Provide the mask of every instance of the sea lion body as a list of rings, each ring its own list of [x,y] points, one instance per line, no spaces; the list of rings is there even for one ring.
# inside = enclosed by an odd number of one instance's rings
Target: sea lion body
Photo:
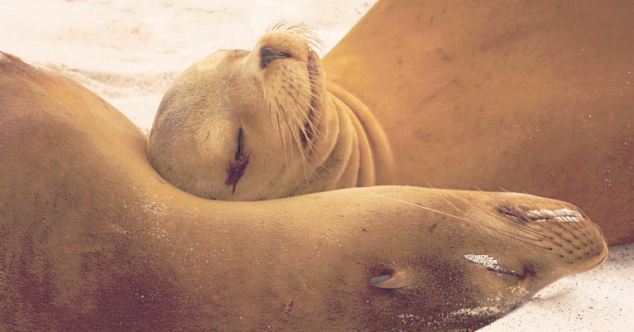
[[[384,128],[393,149],[399,184],[459,189],[504,190],[528,193],[570,201],[581,207],[603,227],[610,244],[634,242],[634,78],[633,7],[629,1],[520,2],[496,1],[477,2],[451,1],[422,2],[406,1],[379,1],[323,60],[329,81],[339,84],[366,104]]]
[[[266,33],[252,51],[219,51],[193,65],[179,77],[165,95],[157,113],[149,138],[148,154],[152,163],[162,176],[178,187],[201,197],[228,200],[254,200],[269,199],[356,186],[368,186],[386,182],[391,175],[392,163],[391,151],[381,127],[362,103],[353,101],[343,89],[329,86],[317,55],[309,45],[310,39],[298,26]]]
[[[356,188],[260,202],[227,202],[201,199],[173,187],[157,173],[146,157],[146,138],[130,121],[98,97],[68,79],[37,70],[8,55],[0,58],[0,97],[0,227],[0,328],[4,330],[124,330],[252,330],[361,329],[370,330],[444,328],[476,328],[500,317],[546,285],[566,275],[592,268],[605,259],[608,250],[599,230],[586,215],[569,203],[524,194],[453,191],[403,187]]]

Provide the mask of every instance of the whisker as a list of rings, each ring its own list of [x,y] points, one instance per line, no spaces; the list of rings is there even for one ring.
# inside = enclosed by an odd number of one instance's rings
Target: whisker
[[[288,122],[285,118],[285,114],[283,114],[280,110],[279,102],[277,96],[274,97],[277,108],[277,109],[276,113],[278,117],[278,119],[280,134],[282,136],[283,146],[284,144],[283,150],[284,148],[285,159],[287,158],[286,155],[286,151],[288,151],[291,145],[287,145],[286,140],[286,132],[287,132],[284,127],[283,129],[281,124],[286,124],[286,126],[288,126]],[[279,121],[279,118],[283,119],[281,120],[283,121]],[[287,168],[288,170],[288,165]]]
[[[456,199],[460,200],[467,205],[477,209],[482,212],[494,219],[500,220],[505,224],[509,225],[514,228],[523,232],[531,235],[541,239],[548,239],[545,235],[538,231],[529,227],[508,219],[507,217],[497,215],[487,209],[480,206],[477,206],[465,198],[461,198],[461,194],[456,194]],[[542,225],[538,224],[533,224],[537,227],[543,227]]]
[[[421,204],[415,203],[400,199],[395,198],[377,193],[373,192],[372,194],[379,197],[397,202],[403,204],[420,208],[426,211],[442,215],[479,226],[485,227],[510,237],[518,241],[531,245],[547,249],[548,247],[530,241],[525,237],[518,236],[518,235],[508,231],[483,223],[475,224],[473,220],[439,210],[424,206]],[[499,216],[495,219],[501,219]],[[472,206],[468,202],[467,205]]]

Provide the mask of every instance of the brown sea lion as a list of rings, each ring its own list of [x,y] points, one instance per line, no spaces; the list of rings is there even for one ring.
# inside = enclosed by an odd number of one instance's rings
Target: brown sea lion
[[[150,160],[161,175],[176,186],[201,197],[228,200],[250,200],[269,199],[356,186],[368,186],[392,181],[391,174],[393,166],[391,151],[380,126],[369,111],[359,102],[350,101],[345,92],[335,86],[327,86],[324,72],[317,54],[309,45],[316,40],[304,26],[277,25],[274,29],[263,36],[251,52],[238,50],[217,52],[195,64],[181,75],[164,96],[154,122],[149,138],[148,152]]]
[[[379,1],[332,51],[324,57],[323,63],[329,79],[352,93],[368,106],[382,125],[393,148],[399,184],[461,189],[504,190],[523,192],[570,201],[581,207],[601,225],[610,244],[634,242],[634,42],[634,8],[631,1],[610,0],[606,1],[415,1]]]
[[[475,328],[500,317],[548,284],[568,274],[592,268],[605,259],[608,250],[597,226],[582,212],[568,203],[522,194],[438,190],[409,187],[381,187],[357,188],[259,202],[231,202],[200,199],[173,187],[156,172],[146,157],[146,140],[140,131],[125,117],[95,95],[68,79],[36,70],[16,58],[0,54],[0,253],[0,330],[290,330],[381,330],[441,328]]]

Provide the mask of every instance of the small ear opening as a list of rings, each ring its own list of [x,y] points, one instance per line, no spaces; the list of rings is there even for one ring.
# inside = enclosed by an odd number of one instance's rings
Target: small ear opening
[[[414,279],[410,271],[400,270],[402,271],[387,271],[377,276],[370,278],[370,284],[375,287],[383,289],[395,289],[404,288],[410,286],[414,284]]]

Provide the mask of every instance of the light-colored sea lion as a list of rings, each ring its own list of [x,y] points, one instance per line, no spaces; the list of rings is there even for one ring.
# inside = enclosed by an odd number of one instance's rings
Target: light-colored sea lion
[[[523,192],[570,201],[581,207],[600,224],[611,244],[634,242],[634,42],[634,8],[631,1],[577,1],[563,2],[541,1],[402,1],[379,1],[332,51],[325,56],[323,62],[329,80],[340,85],[365,103],[381,123],[394,150],[396,170],[400,184],[460,189],[505,190]]]
[[[0,56],[0,74],[0,308],[0,330],[10,330],[300,330],[418,330],[428,328],[476,328],[500,317],[544,286],[568,274],[590,269],[605,259],[608,250],[597,226],[582,212],[568,203],[522,194],[455,191],[402,187],[357,188],[259,202],[231,202],[200,199],[176,188],[160,177],[146,158],[146,138],[129,120],[95,95],[70,80],[37,70],[11,56]]]
[[[148,152],[151,162],[162,176],[178,187],[201,197],[228,200],[250,200],[269,199],[356,186],[368,186],[391,181],[392,160],[391,151],[380,126],[363,104],[348,97],[344,90],[335,86],[327,86],[324,73],[317,54],[309,44],[316,39],[302,26],[279,25],[262,37],[251,52],[238,50],[217,52],[195,64],[181,75],[165,95],[156,116],[149,140]]]

